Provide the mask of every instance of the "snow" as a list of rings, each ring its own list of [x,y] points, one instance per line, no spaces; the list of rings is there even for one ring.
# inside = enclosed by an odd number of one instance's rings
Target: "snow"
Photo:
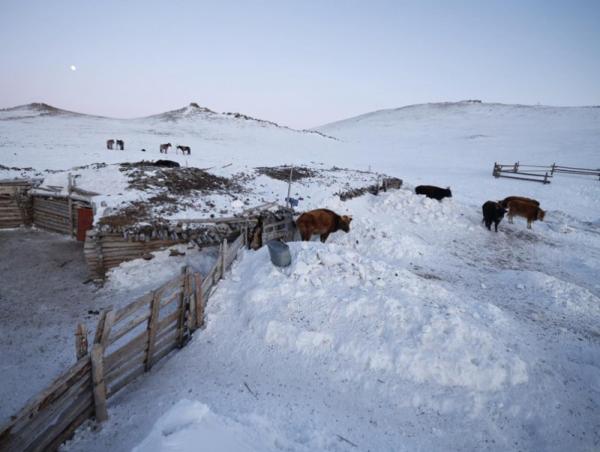
[[[550,185],[491,178],[493,162],[599,167],[600,109],[464,103],[422,105],[376,112],[317,128],[339,140],[191,108],[137,120],[116,120],[68,114],[36,117],[33,112],[0,111],[0,164],[19,167],[34,166],[27,174],[49,168],[63,172],[43,173],[53,185],[63,185],[70,168],[83,188],[100,192],[108,209],[151,194],[128,190],[115,163],[160,157],[158,143],[168,142],[192,145],[192,156],[167,156],[227,177],[259,166],[292,163],[328,170],[334,165],[389,174],[405,180],[405,189],[341,202],[334,193],[344,187],[370,184],[375,175],[343,171],[293,184],[293,196],[304,198],[299,208],[327,207],[353,217],[350,233],[333,233],[327,242],[291,242],[292,266],[282,269],[271,266],[267,250],[244,251],[209,300],[206,325],[185,348],[171,355],[110,401],[108,422],[97,432],[88,422],[63,449],[72,451],[121,450],[333,450],[593,450],[600,447],[600,215],[600,184],[595,178],[556,175]],[[185,260],[203,272],[215,257],[194,254],[184,246],[185,258],[174,258],[162,251],[152,260],[126,263],[110,272],[105,294],[119,302],[148,290],[177,273]],[[481,226],[481,203],[511,195],[537,198],[548,213],[528,231],[524,219],[501,223],[497,234]],[[288,184],[255,174],[247,186],[250,201],[283,199]],[[422,183],[452,187],[453,198],[438,202],[414,194],[411,188]],[[240,210],[239,198],[214,196],[218,209]],[[103,150],[106,138],[125,138],[126,152]],[[110,163],[104,168],[71,169],[96,162]],[[1,170],[0,177],[11,177],[23,171]],[[176,215],[198,215],[193,209]]]
[[[326,242],[291,242],[292,265],[284,270],[270,265],[267,248],[245,252],[210,299],[205,330],[155,372],[145,376],[111,406],[110,420],[100,433],[80,432],[66,450],[128,449],[138,444],[139,451],[156,444],[157,450],[208,450],[238,439],[250,450],[353,450],[355,443],[359,450],[557,450],[594,448],[598,444],[600,388],[598,377],[600,301],[597,277],[600,247],[598,232],[571,226],[578,232],[563,232],[552,218],[528,231],[524,223],[502,224],[497,235],[480,226],[480,213],[452,199],[438,203],[402,189],[375,197],[370,195],[344,203],[331,198],[329,207],[354,216],[350,233],[337,232]],[[267,443],[257,445],[244,432],[257,430],[252,418],[258,417],[268,428],[258,436]],[[204,449],[199,448],[207,428],[212,432]],[[275,431],[282,442],[275,445],[268,440]],[[567,253],[578,261],[568,264],[561,259]],[[178,435],[164,434],[166,425]]]

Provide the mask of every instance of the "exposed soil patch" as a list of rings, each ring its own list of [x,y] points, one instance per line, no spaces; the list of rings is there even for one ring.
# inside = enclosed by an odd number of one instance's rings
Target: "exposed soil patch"
[[[134,201],[126,207],[113,214],[102,217],[98,222],[101,225],[109,225],[118,228],[131,225],[143,220],[147,219],[148,215],[149,215],[147,203],[139,201]]]
[[[260,167],[256,168],[258,173],[280,181],[289,181],[291,166],[278,166],[276,167]],[[307,178],[315,177],[319,175],[319,172],[311,168],[299,166],[293,166],[292,181],[296,181]]]
[[[153,166],[151,162],[142,162],[123,164],[121,170],[128,172],[129,182],[129,187],[135,189],[143,191],[156,190],[164,190],[166,193],[176,195],[187,195],[194,191],[203,193],[218,192],[241,191],[242,188],[233,180],[223,177],[217,176],[199,168],[166,168]]]

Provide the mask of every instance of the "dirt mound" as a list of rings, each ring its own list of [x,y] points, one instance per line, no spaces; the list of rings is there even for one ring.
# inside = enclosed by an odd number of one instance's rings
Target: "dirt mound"
[[[256,168],[256,171],[273,179],[284,181],[289,181],[290,175],[290,170],[292,167],[288,166],[278,166],[276,167],[260,167]],[[296,181],[307,178],[315,177],[319,175],[319,171],[306,167],[298,166],[294,166],[292,174],[292,181]]]
[[[140,167],[131,167],[127,168],[129,179],[129,187],[135,189],[143,191],[156,190],[160,190],[166,194],[181,195],[187,195],[194,191],[203,193],[218,192],[239,191],[242,189],[235,182],[227,178],[214,175],[202,169],[186,167],[184,168],[168,168],[149,165],[153,167],[147,172],[148,166]]]

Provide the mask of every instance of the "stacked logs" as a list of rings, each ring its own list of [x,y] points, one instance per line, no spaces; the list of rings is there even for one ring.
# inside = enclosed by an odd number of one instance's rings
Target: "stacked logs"
[[[31,187],[31,182],[23,180],[17,180],[13,181],[4,181],[0,182],[0,228],[14,228],[23,225],[30,225],[32,220],[31,201],[28,192]]]

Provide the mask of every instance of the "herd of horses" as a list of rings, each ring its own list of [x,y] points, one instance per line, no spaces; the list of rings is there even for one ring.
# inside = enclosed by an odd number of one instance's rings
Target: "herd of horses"
[[[482,221],[490,232],[493,223],[497,233],[498,225],[506,213],[509,223],[513,223],[513,217],[518,216],[527,219],[527,228],[531,229],[532,223],[537,220],[543,221],[546,212],[541,209],[539,201],[530,198],[519,196],[511,196],[499,201],[486,201],[482,206],[483,217]],[[309,241],[313,235],[319,235],[321,242],[325,242],[330,234],[339,231],[349,232],[352,216],[341,216],[328,209],[316,209],[301,214],[296,221],[296,227],[303,241]],[[440,201],[445,198],[453,197],[449,187],[444,189],[439,187],[428,185],[420,185],[414,189],[416,194]]]
[[[106,143],[106,147],[110,150],[124,150],[124,141],[122,140],[109,139]],[[191,155],[191,146],[177,145],[176,148],[176,153],[181,150],[182,155]],[[159,149],[160,153],[168,154],[169,148],[173,147],[171,143],[166,143],[164,144],[160,144]],[[145,148],[141,150],[145,152]]]

